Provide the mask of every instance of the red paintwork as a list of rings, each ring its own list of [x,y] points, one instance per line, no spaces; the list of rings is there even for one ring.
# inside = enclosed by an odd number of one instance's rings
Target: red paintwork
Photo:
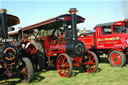
[[[58,39],[52,40],[52,37],[48,36],[45,37],[44,46],[46,50],[46,55],[49,56],[56,56],[62,53],[65,53],[65,47],[66,47],[65,43],[64,38],[60,37],[62,38]]]
[[[71,19],[71,17],[69,16],[65,17],[64,16],[64,21],[67,21]]]
[[[112,34],[103,35],[102,32],[102,27],[95,27],[95,31],[97,31],[93,34],[95,35],[87,36],[82,36],[77,39],[81,40],[83,43],[84,41],[84,43],[86,47],[86,49],[93,49],[92,46],[94,46],[94,43],[96,47],[96,49],[117,49],[118,50],[120,48],[124,48],[128,47],[128,43],[125,41],[128,40],[128,34],[126,33],[113,33],[113,26],[111,26],[112,32]],[[124,21],[119,21],[119,22],[115,22],[114,25],[119,25],[120,22],[120,26],[121,25],[124,25]],[[94,38],[95,36],[95,39]],[[95,40],[95,43],[94,42]]]
[[[118,22],[114,22],[114,25],[125,25],[124,21],[116,21]]]
[[[27,39],[25,39],[21,42],[26,43],[30,42],[30,40],[26,38]]]
[[[86,47],[86,48],[91,49],[92,47],[90,46],[94,46],[94,38],[93,40],[94,36],[81,36],[83,37],[78,37],[78,40],[82,41]]]
[[[73,63],[73,66],[78,67],[80,67],[80,64],[83,59],[83,57],[74,57],[73,60],[75,63]]]

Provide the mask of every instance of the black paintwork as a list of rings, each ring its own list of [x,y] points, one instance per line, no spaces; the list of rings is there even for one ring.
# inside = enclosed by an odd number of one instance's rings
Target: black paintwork
[[[7,16],[6,12],[2,12],[4,13],[0,13],[1,19],[1,28],[0,26],[1,30],[2,37],[5,41],[6,43],[7,41],[6,40],[8,39],[8,33],[7,20]]]

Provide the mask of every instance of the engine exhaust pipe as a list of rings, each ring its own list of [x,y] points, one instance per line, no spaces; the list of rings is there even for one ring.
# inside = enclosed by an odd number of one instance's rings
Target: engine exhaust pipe
[[[85,47],[83,43],[84,42],[82,42],[78,40],[77,39],[77,15],[76,14],[78,10],[75,8],[71,8],[69,11],[69,12],[71,15],[71,22],[72,36],[72,41],[70,43],[66,44],[66,53],[71,56],[73,57],[76,56],[83,56],[85,52]]]
[[[128,19],[123,20],[125,21],[125,27],[128,28]]]
[[[0,14],[1,18],[0,16],[1,20],[1,24],[0,22],[1,26],[1,29],[2,37],[5,43],[7,43],[8,36],[8,32],[7,21],[7,13],[6,15],[7,10],[5,9],[0,9]]]
[[[124,19],[125,26],[126,30],[126,33],[128,33],[128,19]]]
[[[77,40],[77,24],[76,26],[77,22],[76,12],[77,14],[78,10],[75,8],[70,8],[69,12],[71,15],[71,26],[73,34],[72,33],[72,37],[73,35],[72,40]]]

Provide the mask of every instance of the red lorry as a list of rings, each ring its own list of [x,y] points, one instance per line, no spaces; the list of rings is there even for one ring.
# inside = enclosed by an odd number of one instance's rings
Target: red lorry
[[[106,54],[110,64],[114,67],[121,67],[125,65],[126,61],[126,57],[128,53],[128,20],[126,19],[123,21],[119,21],[108,23],[100,24],[96,25],[94,29],[95,31],[96,32],[85,33],[80,35],[79,40],[80,40],[85,43],[86,49],[88,49],[94,52],[99,56],[102,54]]]

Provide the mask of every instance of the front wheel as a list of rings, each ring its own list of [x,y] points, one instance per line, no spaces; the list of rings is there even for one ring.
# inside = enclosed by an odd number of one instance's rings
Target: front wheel
[[[57,59],[57,63],[56,64],[57,70],[58,72],[61,77],[67,77],[71,76],[72,70],[73,69],[72,64],[71,58],[66,54],[60,54]]]
[[[109,58],[109,63],[110,63],[112,67],[121,67],[125,65],[126,61],[126,57],[124,53],[116,50],[115,50],[111,52],[110,51]]]
[[[28,83],[32,80],[34,72],[33,67],[31,62],[28,58],[24,57],[26,58],[22,58],[21,62],[19,67],[21,71],[20,74],[21,72],[21,79],[23,83]]]
[[[99,62],[97,57],[95,53],[91,51],[88,51],[87,55],[84,56],[83,61],[83,66],[84,70],[88,72],[88,73],[92,73],[97,71],[98,66]]]

